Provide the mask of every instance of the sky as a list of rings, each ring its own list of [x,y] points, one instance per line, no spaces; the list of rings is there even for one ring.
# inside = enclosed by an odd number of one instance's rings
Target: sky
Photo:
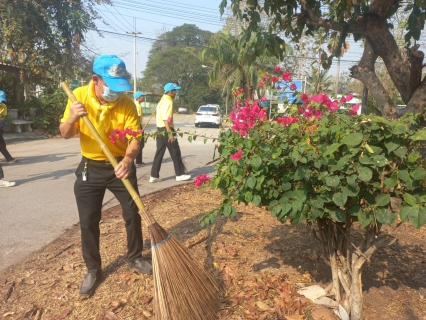
[[[128,34],[134,32],[141,33],[136,35],[136,74],[139,79],[146,65],[150,48],[155,39],[161,34],[183,24],[195,24],[198,28],[215,33],[223,27],[224,23],[220,16],[219,7],[221,0],[211,0],[207,1],[193,0],[162,1],[156,0],[114,0],[114,5],[97,5],[97,11],[103,21],[97,21],[97,27],[101,32],[101,36],[93,30],[86,35],[86,47],[92,54],[115,54],[124,60],[127,69],[132,75],[134,71],[134,34]]]
[[[102,20],[97,22],[97,27],[101,32],[101,36],[93,30],[86,35],[86,49],[95,54],[115,54],[124,60],[128,71],[132,74],[134,73],[134,37],[133,32],[137,32],[136,39],[136,78],[142,77],[141,73],[145,68],[152,43],[161,34],[185,23],[194,24],[201,29],[216,32],[223,28],[224,22],[220,15],[219,8],[221,0],[202,1],[198,0],[179,0],[166,2],[158,0],[114,0],[114,6],[100,4],[96,8]],[[350,49],[341,60],[340,67],[340,72],[348,72],[348,68],[352,66],[360,59],[362,51],[359,44],[350,39]],[[336,74],[337,64],[335,60],[328,74],[333,76]]]

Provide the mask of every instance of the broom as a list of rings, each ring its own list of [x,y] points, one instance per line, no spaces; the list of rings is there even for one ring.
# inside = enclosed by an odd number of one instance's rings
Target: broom
[[[156,319],[167,320],[212,320],[216,318],[216,313],[220,306],[219,286],[211,274],[204,269],[190,254],[188,249],[177,239],[173,236],[168,234],[156,221],[150,212],[146,210],[139,197],[128,179],[122,179],[123,182],[136,204],[145,224],[149,230],[151,239],[152,260],[154,283],[154,303]],[[118,163],[101,138],[87,116],[83,116],[83,121],[115,169]],[[62,81],[61,86],[69,98],[73,102],[77,101],[66,83]]]

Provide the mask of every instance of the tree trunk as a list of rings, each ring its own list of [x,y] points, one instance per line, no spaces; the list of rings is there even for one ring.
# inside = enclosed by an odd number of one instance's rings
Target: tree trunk
[[[362,286],[361,275],[361,268],[353,268],[352,271],[352,282],[350,291],[351,297],[351,311],[350,316],[351,314],[351,320],[362,320],[363,300]]]

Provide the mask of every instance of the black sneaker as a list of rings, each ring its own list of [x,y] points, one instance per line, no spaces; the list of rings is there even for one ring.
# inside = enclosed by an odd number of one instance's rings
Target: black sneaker
[[[80,287],[79,291],[79,295],[83,298],[88,298],[95,290],[97,286],[100,282],[102,278],[102,274],[100,273],[87,273],[84,277],[84,279]]]
[[[152,274],[153,271],[152,266],[145,258],[141,257],[131,261],[129,261],[130,268],[131,267],[139,271],[140,273],[145,274]]]

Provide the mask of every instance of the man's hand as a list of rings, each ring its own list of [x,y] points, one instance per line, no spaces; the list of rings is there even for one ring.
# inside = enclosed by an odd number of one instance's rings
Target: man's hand
[[[131,168],[133,162],[130,158],[126,157],[122,160],[121,160],[115,168],[115,173],[117,178],[121,179],[125,179],[128,178]]]
[[[70,113],[68,118],[66,121],[70,123],[74,123],[78,121],[79,121],[80,117],[88,115],[84,105],[80,102],[76,101],[77,102],[73,102],[70,106]]]
[[[174,133],[169,137],[168,141],[171,143],[172,143],[176,140],[175,139]],[[169,134],[168,132],[167,134]]]

